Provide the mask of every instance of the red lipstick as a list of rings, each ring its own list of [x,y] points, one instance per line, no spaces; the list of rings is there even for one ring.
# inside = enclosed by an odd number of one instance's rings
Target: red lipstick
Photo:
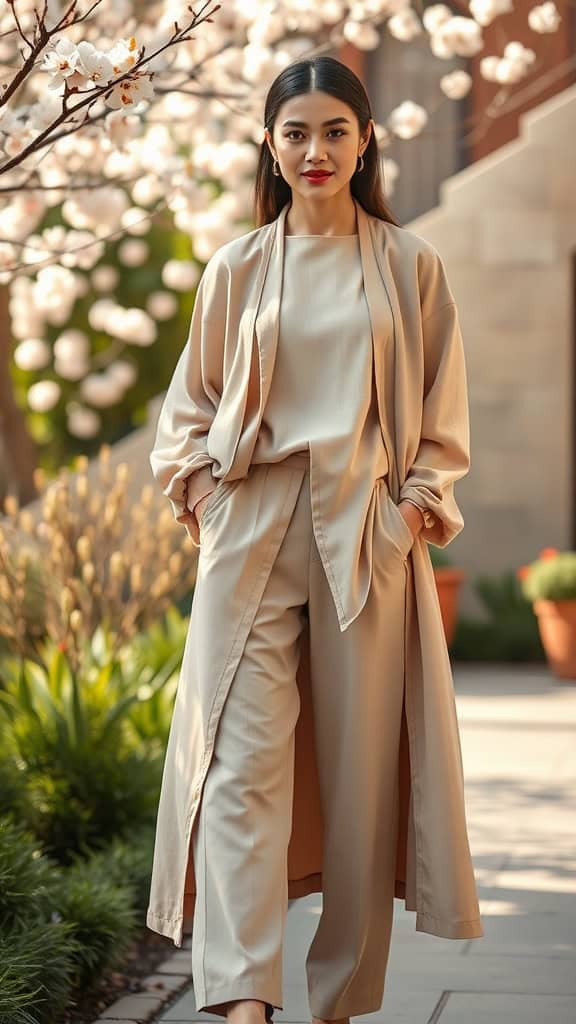
[[[304,172],[303,176],[307,178],[311,183],[319,183],[323,182],[327,180],[331,177],[333,172],[321,171],[307,171],[309,172]]]

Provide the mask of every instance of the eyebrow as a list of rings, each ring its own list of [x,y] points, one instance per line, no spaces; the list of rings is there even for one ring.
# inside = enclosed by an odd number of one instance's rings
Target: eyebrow
[[[321,126],[326,126],[344,123],[348,124],[352,123],[347,118],[340,116],[341,117],[336,117],[323,122]],[[307,122],[295,120],[287,120],[283,122],[282,127],[288,126],[303,127],[308,127]]]

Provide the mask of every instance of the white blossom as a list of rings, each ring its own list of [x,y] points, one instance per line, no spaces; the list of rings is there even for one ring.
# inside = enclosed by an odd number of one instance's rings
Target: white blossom
[[[432,34],[430,41],[430,46],[434,55],[442,59],[450,59],[455,56],[471,57],[480,52],[483,46],[482,29],[474,19],[457,16],[441,21]]]
[[[530,28],[539,34],[552,33],[557,31],[561,22],[561,17],[554,2],[547,2],[533,7],[528,14],[528,23]]]
[[[115,405],[122,396],[123,388],[112,377],[105,373],[91,373],[82,380],[79,388],[81,397],[90,405],[96,406],[98,408],[105,408]]]
[[[51,362],[51,350],[49,345],[42,339],[30,338],[22,341],[16,348],[14,352],[14,361],[19,368],[26,371],[37,371],[46,367]]]
[[[164,189],[160,179],[152,175],[145,175],[137,181],[132,188],[132,197],[135,202],[145,206],[155,203],[164,193]]]
[[[513,8],[512,0],[470,0],[469,5],[470,12],[475,19],[480,25],[485,26],[489,25],[496,17],[511,12]]]
[[[173,38],[175,20],[181,27],[192,19],[189,0],[173,0],[141,14],[132,0],[115,0],[114,4],[98,4],[85,20],[61,27],[40,55],[22,90],[0,110],[0,164],[9,160],[15,164],[2,178],[7,187],[0,206],[0,284],[9,284],[10,329],[15,342],[14,363],[35,373],[49,366],[53,351],[43,338],[49,325],[64,327],[78,298],[92,289],[99,295],[86,316],[86,326],[124,344],[149,345],[157,339],[158,325],[179,313],[179,293],[192,291],[198,284],[200,268],[221,245],[243,233],[252,211],[252,183],[262,137],[263,99],[272,80],[287,64],[312,51],[349,42],[365,52],[378,48],[382,31],[405,43],[415,40],[413,59],[418,62],[418,38],[425,29],[432,54],[443,60],[474,57],[483,50],[482,28],[513,9],[512,0],[472,0],[466,5],[430,4],[412,4],[410,0],[231,0],[183,45],[171,46],[153,56]],[[121,307],[113,293],[121,281],[118,269],[102,262],[108,241],[116,244],[122,277],[151,258],[147,238],[157,210],[174,229],[190,237],[194,259],[168,260],[162,268],[162,288],[145,296],[143,309]],[[104,406],[115,403],[136,378],[137,366],[120,359],[94,374],[90,338],[84,332],[62,331],[54,344],[52,370],[81,393],[82,386]],[[429,120],[424,107],[400,96],[385,124],[374,126],[386,196],[393,194],[399,164],[380,155],[387,146],[418,136]],[[522,80],[534,64],[535,52],[514,41],[499,55],[484,55],[480,73],[490,81],[512,85]],[[10,76],[23,55],[10,4],[0,8],[0,60]],[[59,119],[65,99],[69,107],[86,100],[83,110],[66,118],[65,129],[73,129],[85,116],[93,122],[60,137],[21,160],[21,154]],[[93,437],[101,428],[100,417],[83,402],[67,406],[68,429],[76,437]],[[530,1],[527,23],[538,35],[557,31],[561,19],[555,3]],[[457,101],[470,93],[471,75],[460,69],[437,77],[442,95]],[[43,0],[18,0],[20,23],[31,38]],[[68,0],[48,0],[48,23],[54,25],[68,5]],[[51,381],[42,381],[33,403],[55,399]],[[186,95],[171,86],[188,81],[199,95]]]
[[[113,87],[105,97],[107,105],[113,109],[125,109],[129,107],[137,107],[140,102],[153,98],[154,90],[150,76],[144,73],[135,72],[133,76],[124,79]]]
[[[428,121],[428,115],[425,109],[419,105],[411,101],[404,101],[390,113],[388,123],[392,132],[401,139],[409,139],[419,134]]]
[[[61,389],[59,383],[50,379],[33,383],[28,390],[27,395],[28,406],[34,411],[42,413],[50,411],[58,403],[61,393]]]
[[[69,433],[73,436],[83,439],[89,439],[96,436],[99,432],[101,428],[101,418],[97,413],[90,409],[81,406],[77,403],[70,403],[67,409],[67,428]]]
[[[417,15],[412,8],[407,8],[390,18],[387,23],[387,29],[393,37],[401,41],[409,41],[422,33],[422,25]]]
[[[121,307],[115,302],[108,298],[103,298],[95,301],[92,305],[88,313],[88,320],[91,327],[97,331],[108,331],[108,326],[111,322],[113,317]]]
[[[357,49],[367,51],[376,49],[379,45],[380,41],[380,37],[376,28],[371,24],[367,22],[360,22],[352,20],[347,20],[342,29],[342,33],[346,41],[353,44]]]
[[[79,281],[72,271],[59,265],[52,265],[47,267],[43,267],[38,271],[33,288],[33,302],[51,324],[63,324],[68,318],[78,293],[78,285]]]
[[[163,265],[161,274],[163,283],[169,288],[179,291],[188,291],[196,285],[200,276],[200,272],[196,263],[191,260],[169,260]]]
[[[536,57],[534,51],[524,47],[522,43],[513,40],[504,47],[504,57],[489,56],[481,59],[480,64],[480,73],[487,80],[496,82],[500,84],[512,84],[518,82],[525,77]]]
[[[128,113],[125,109],[111,110],[105,119],[105,126],[108,137],[113,144],[119,148],[138,135],[140,131],[140,118],[133,113]]]
[[[89,370],[90,365],[87,360],[79,359],[72,359],[67,358],[63,359],[55,359],[54,364],[54,370],[59,376],[66,380],[73,381],[77,381],[86,376]]]
[[[114,76],[114,70],[111,59],[106,54],[99,50],[91,43],[86,41],[79,42],[77,49],[78,55],[76,63],[76,69],[97,86],[107,84]]]
[[[138,374],[135,364],[126,360],[116,360],[109,365],[107,369],[107,375],[113,379],[119,386],[125,390],[132,386],[137,379]]]
[[[151,226],[150,217],[148,211],[140,207],[135,206],[127,209],[121,214],[121,224],[128,234],[132,235],[141,236],[148,234]]]
[[[108,318],[107,331],[111,336],[132,344],[143,347],[150,346],[157,338],[157,328],[155,322],[146,311],[135,307],[127,308],[117,307],[112,315]]]
[[[176,297],[173,293],[164,291],[157,291],[150,294],[146,302],[146,308],[149,314],[157,321],[164,321],[172,318],[178,310],[178,301]]]
[[[57,358],[62,360],[67,359],[87,359],[90,349],[90,342],[86,333],[76,328],[69,328],[61,333],[54,343],[54,353]]]
[[[73,230],[66,233],[64,245],[65,249],[60,258],[63,266],[70,267],[78,267],[85,270],[93,267],[103,255],[104,249],[104,244],[87,231]]]
[[[63,37],[45,54],[42,69],[52,75],[48,89],[60,89],[65,83],[74,84],[75,80],[83,81],[83,76],[76,74],[76,66],[79,59],[78,48],[69,38]]]
[[[116,267],[106,264],[101,264],[93,270],[90,280],[93,287],[96,291],[103,292],[110,292],[115,288],[119,280],[119,273]]]
[[[448,21],[452,18],[452,10],[445,4],[439,3],[426,8],[423,14],[422,19],[425,29],[431,34],[435,33],[441,25]]]
[[[324,23],[328,25],[335,24],[343,18],[346,7],[344,0],[320,0],[319,7],[319,12]]]
[[[121,217],[128,206],[128,199],[124,191],[120,188],[104,187],[102,189],[75,193],[63,204],[62,212],[65,219],[74,228],[92,230],[97,236],[110,233],[120,225]]]
[[[451,99],[456,100],[460,99],[468,94],[472,86],[472,79],[469,73],[463,70],[455,70],[443,76],[440,80],[440,87],[446,96]]]
[[[132,238],[124,240],[118,247],[118,257],[121,263],[127,266],[134,267],[139,266],[145,263],[149,257],[149,246],[141,239]]]

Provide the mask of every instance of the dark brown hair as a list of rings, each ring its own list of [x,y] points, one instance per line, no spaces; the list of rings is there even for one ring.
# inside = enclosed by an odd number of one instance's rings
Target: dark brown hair
[[[316,90],[325,92],[347,104],[357,117],[360,131],[364,132],[372,115],[368,97],[361,81],[344,63],[324,54],[296,61],[287,65],[271,84],[265,101],[264,124],[272,136],[274,123],[281,105],[290,98]],[[274,221],[291,197],[292,189],[281,175],[273,175],[273,158],[265,138],[261,145],[254,187],[253,219],[257,227]],[[373,130],[364,153],[364,169],[354,173],[350,182],[351,193],[368,213],[397,226],[401,226],[388,207],[385,200],[376,140]]]

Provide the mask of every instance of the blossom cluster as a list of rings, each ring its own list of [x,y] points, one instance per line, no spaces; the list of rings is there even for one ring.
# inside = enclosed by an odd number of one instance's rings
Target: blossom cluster
[[[205,1],[193,10],[188,0],[152,0],[144,6],[132,0],[97,0],[83,9],[67,0],[17,0],[0,11],[0,58],[6,67],[20,67],[23,78],[0,97],[0,173],[4,190],[0,203],[0,284],[10,285],[10,315],[17,367],[41,377],[29,383],[29,409],[48,412],[63,398],[62,382],[74,382],[78,390],[66,407],[68,430],[79,437],[95,436],[101,428],[100,411],[120,400],[135,380],[134,362],[110,358],[104,371],[93,363],[88,329],[106,333],[118,357],[125,347],[153,345],[158,335],[157,322],[173,317],[178,304],[174,292],[191,290],[197,282],[201,266],[221,244],[244,232],[251,210],[253,176],[263,135],[263,99],[272,79],[294,59],[349,42],[362,51],[374,51],[388,36],[405,44],[426,41],[435,57],[452,65],[439,77],[437,101],[458,101],[469,93],[473,79],[461,64],[484,51],[483,28],[511,11],[513,0],[470,0],[467,17],[441,2],[422,8],[404,0],[229,0],[222,6]],[[147,297],[146,309],[123,308],[113,295],[119,277],[115,268],[102,263],[107,240],[118,240],[117,257],[125,268],[141,266],[151,258],[146,236],[159,213],[169,217],[175,228],[193,239],[194,261],[172,261],[162,269],[163,289]],[[376,133],[386,191],[392,195],[399,168],[386,149],[415,138],[430,126],[431,116],[425,107],[408,97],[391,108]],[[501,54],[486,54],[479,63],[481,75],[501,86],[515,85],[529,74],[537,58],[534,50],[510,39]],[[554,2],[531,6],[527,23],[535,35],[556,31],[561,20]],[[65,332],[77,299],[97,291],[84,331]],[[38,45],[37,16],[43,16],[46,44]],[[48,341],[54,327],[63,328],[56,340]],[[47,227],[53,221],[56,209],[63,224]]]

